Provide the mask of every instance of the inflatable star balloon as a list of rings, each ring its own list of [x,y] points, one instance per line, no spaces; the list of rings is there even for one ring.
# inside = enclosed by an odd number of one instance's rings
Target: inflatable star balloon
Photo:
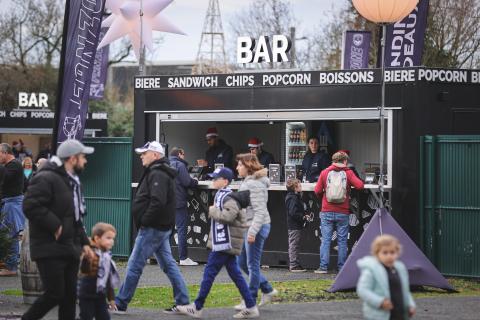
[[[141,25],[140,14],[140,0],[107,0],[105,5],[112,13],[109,17],[102,22],[102,27],[110,27],[97,48],[103,47],[114,41],[127,35],[129,36],[137,58],[140,57],[140,47],[141,33],[143,43],[145,47],[152,51],[153,47],[153,42],[152,31],[158,31],[186,35],[184,33],[163,16],[160,12],[168,6],[174,0],[143,0],[143,29]]]

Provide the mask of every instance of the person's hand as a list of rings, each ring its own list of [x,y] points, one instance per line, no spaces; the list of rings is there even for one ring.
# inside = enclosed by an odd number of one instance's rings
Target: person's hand
[[[385,310],[389,311],[393,309],[393,305],[391,301],[388,299],[384,299],[384,300],[381,305],[380,308]]]
[[[208,162],[204,159],[198,159],[197,161],[197,165],[203,167],[208,166]]]
[[[89,245],[84,245],[83,248],[83,252],[87,259],[89,260],[93,259],[95,254],[94,252]]]
[[[63,230],[62,226],[60,226],[57,230],[54,235],[55,236],[55,240],[58,240],[59,239],[61,235]]]
[[[113,311],[118,311],[116,304],[114,300],[110,301],[109,302],[109,309]]]
[[[248,243],[251,244],[255,243],[255,236],[251,235],[248,235],[247,240]]]
[[[409,317],[413,317],[416,313],[416,308],[414,307],[409,307],[408,313],[409,315]]]

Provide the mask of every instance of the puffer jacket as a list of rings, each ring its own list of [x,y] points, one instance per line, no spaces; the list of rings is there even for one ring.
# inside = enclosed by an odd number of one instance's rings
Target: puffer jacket
[[[247,221],[251,222],[248,232],[248,236],[256,236],[256,235],[264,224],[269,224],[271,221],[267,207],[268,197],[268,189],[270,185],[270,182],[267,176],[268,170],[264,168],[246,177],[240,186],[239,191],[250,190],[250,198],[251,204],[246,209]]]
[[[385,299],[390,299],[390,294],[388,276],[384,266],[374,256],[368,256],[356,261],[361,273],[360,277],[358,281],[356,290],[358,295],[363,301],[363,309],[364,319],[375,320],[386,320],[390,319],[390,311],[379,308]],[[402,289],[405,313],[405,319],[408,319],[408,308],[415,307],[415,303],[409,289],[408,271],[403,263],[398,260],[393,264],[398,273],[400,278]]]
[[[234,255],[240,255],[243,245],[244,239],[244,235],[249,225],[246,218],[245,208],[249,206],[250,202],[250,193],[247,189],[246,191],[233,192],[225,197],[222,210],[213,206],[209,211],[209,217],[223,224],[229,225],[232,249],[226,251],[224,252]],[[212,231],[210,230],[207,247],[212,250]]]

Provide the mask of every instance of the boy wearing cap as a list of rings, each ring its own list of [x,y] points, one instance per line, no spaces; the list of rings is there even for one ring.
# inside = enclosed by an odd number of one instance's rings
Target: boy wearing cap
[[[208,166],[210,173],[214,170],[216,163],[222,163],[226,167],[233,168],[233,151],[232,147],[227,144],[224,140],[219,138],[218,132],[216,128],[212,127],[207,130],[206,135],[206,140],[209,147],[206,152],[205,160],[200,160],[199,163],[201,165]]]
[[[139,231],[135,240],[134,247],[128,261],[125,279],[115,299],[115,313],[125,313],[128,305],[134,295],[137,285],[147,260],[154,254],[162,271],[165,272],[170,281],[174,293],[175,305],[163,311],[169,314],[179,314],[177,306],[189,304],[189,295],[184,279],[171,253],[170,238],[175,222],[175,178],[178,172],[169,166],[169,162],[165,155],[163,146],[156,141],[146,143],[142,148],[136,148],[135,152],[139,154],[145,170],[139,182],[132,205],[132,212],[134,223]]]
[[[24,198],[23,207],[24,213],[29,220],[31,260],[36,261],[45,292],[40,296],[23,316],[25,320],[40,319],[53,308],[58,305],[58,319],[67,320],[74,320],[76,312],[76,301],[77,277],[80,255],[83,247],[83,252],[88,259],[95,255],[89,245],[89,241],[84,229],[83,220],[85,213],[85,204],[78,174],[82,172],[87,162],[85,155],[93,153],[94,148],[85,146],[77,140],[66,140],[57,148],[57,155],[53,157],[46,163],[42,167],[32,179]]]
[[[228,186],[233,178],[233,172],[228,168],[218,168],[210,175],[213,179],[213,187],[218,190],[215,196],[214,205],[209,208],[209,216],[211,219],[211,229],[209,239],[207,245],[212,251],[209,255],[199,293],[195,302],[187,306],[177,306],[182,313],[195,318],[201,318],[204,304],[215,278],[224,265],[229,275],[237,287],[245,302],[246,308],[234,315],[234,318],[255,318],[259,316],[259,311],[239,268],[237,263],[236,256],[240,254],[243,244],[244,235],[248,227],[246,216],[244,209],[248,206],[250,202],[249,191],[233,192]]]
[[[264,167],[268,169],[270,164],[271,164],[275,163],[274,158],[272,154],[264,150],[263,149],[263,140],[262,142],[259,138],[253,137],[255,138],[250,138],[248,141],[248,147],[251,153],[256,155],[259,161]]]

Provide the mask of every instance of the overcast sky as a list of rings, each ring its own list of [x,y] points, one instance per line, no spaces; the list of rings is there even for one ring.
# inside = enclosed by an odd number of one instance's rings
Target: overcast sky
[[[164,34],[164,41],[158,52],[154,60],[158,61],[187,60],[194,60],[196,57],[202,29],[209,0],[176,0],[163,11],[163,14],[178,27],[188,34],[185,36]],[[325,13],[334,6],[338,6],[350,0],[291,0],[293,7],[295,17],[301,24],[296,36],[300,37],[309,29],[315,26],[322,24],[326,19]],[[234,15],[243,9],[247,8],[253,0],[219,0],[222,17],[223,26],[226,33],[227,40],[235,41],[235,39],[228,38],[229,25],[231,20]],[[12,10],[11,4],[11,0],[0,0],[0,11]],[[227,44],[226,49],[230,48]]]

